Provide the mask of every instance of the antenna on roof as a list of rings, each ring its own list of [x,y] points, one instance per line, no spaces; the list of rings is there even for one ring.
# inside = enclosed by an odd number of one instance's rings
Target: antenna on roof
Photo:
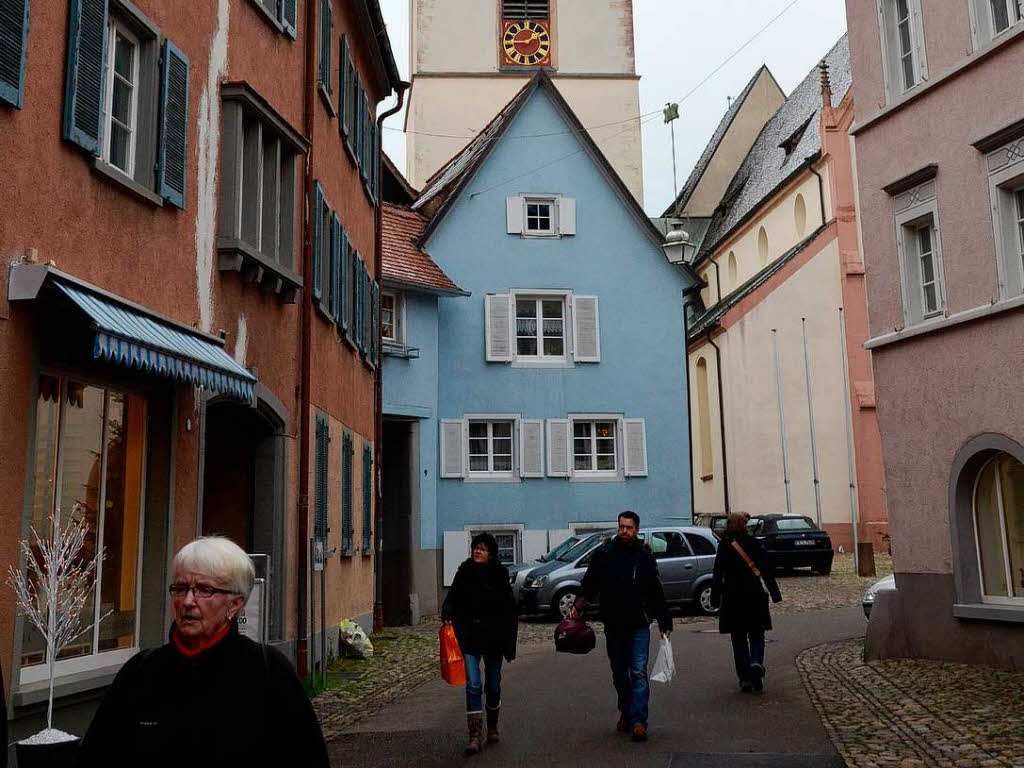
[[[732,99],[731,95],[727,95],[727,109],[731,107]]]
[[[663,111],[664,117],[664,122],[670,124],[673,167],[673,180],[674,196],[678,196],[678,189],[676,169],[676,156],[674,136],[674,122],[679,116],[679,107],[678,103],[671,103],[667,103]]]

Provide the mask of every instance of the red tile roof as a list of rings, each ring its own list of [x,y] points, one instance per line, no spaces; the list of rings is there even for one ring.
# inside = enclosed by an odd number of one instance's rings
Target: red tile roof
[[[425,251],[418,247],[417,242],[426,227],[426,221],[419,213],[385,202],[382,206],[382,280],[405,285],[420,286],[435,291],[451,294],[464,295],[464,291],[451,281]]]

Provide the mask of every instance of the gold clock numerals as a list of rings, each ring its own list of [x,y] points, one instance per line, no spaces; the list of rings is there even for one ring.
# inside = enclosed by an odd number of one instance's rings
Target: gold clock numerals
[[[530,20],[509,23],[502,40],[504,53],[508,61],[521,66],[532,66],[546,62],[550,53],[550,34],[544,25]]]

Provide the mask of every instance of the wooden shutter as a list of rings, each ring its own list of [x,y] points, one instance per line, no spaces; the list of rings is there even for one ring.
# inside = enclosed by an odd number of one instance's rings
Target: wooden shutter
[[[369,554],[372,550],[372,468],[373,464],[372,451],[369,443],[364,442],[363,451],[363,475],[362,500],[363,504],[362,517],[362,548],[363,554]]]
[[[485,342],[486,360],[490,362],[508,362],[512,360],[512,327],[513,321],[512,312],[513,302],[510,294],[487,294],[485,298]]]
[[[164,40],[161,71],[161,105],[160,138],[158,156],[157,183],[158,193],[170,204],[183,209],[184,204],[188,159],[188,132],[189,60],[170,40]]]
[[[547,419],[547,475],[555,477],[568,477],[570,473],[570,431],[571,425],[569,419]]]
[[[313,235],[312,252],[313,282],[312,295],[315,300],[320,300],[322,293],[322,261],[325,256],[322,252],[322,231],[325,224],[322,220],[323,199],[324,199],[322,187],[318,181],[314,184],[314,196],[312,217],[314,230]]]
[[[559,233],[563,235],[576,235],[576,203],[575,198],[563,197],[558,199],[558,211]]]
[[[342,263],[341,258],[341,223],[337,214],[333,213],[330,220],[330,278],[328,282],[329,292],[329,305],[332,316],[337,320],[339,316],[341,304],[340,299],[341,281],[340,276]]]
[[[345,136],[349,141],[349,146],[351,150],[351,137],[354,125],[355,99],[355,91],[357,82],[355,70],[350,51],[346,44],[346,58],[343,64],[346,72],[346,84],[342,95],[344,99],[344,115],[340,126]]]
[[[315,448],[315,490],[314,513],[314,538],[321,541],[326,541],[327,487],[327,462],[329,438],[329,424],[326,416],[318,413],[316,417]]]
[[[343,553],[351,552],[353,545],[353,534],[352,511],[353,498],[352,489],[352,460],[353,456],[352,435],[346,431],[343,436],[342,453],[342,540],[341,548]]]
[[[440,477],[445,478],[464,478],[466,470],[464,435],[467,423],[462,419],[440,420]]]
[[[366,302],[365,287],[366,283],[366,270],[364,262],[360,259],[358,266],[357,291],[357,300],[356,307],[358,316],[357,325],[357,346],[360,352],[365,352],[366,318],[365,304]]]
[[[332,94],[331,59],[332,21],[332,9],[331,0],[321,0],[320,7],[320,37],[319,84],[328,94]]]
[[[350,341],[355,344],[357,335],[358,321],[357,304],[358,292],[357,288],[359,271],[358,270],[359,259],[358,252],[352,247],[350,242],[350,252],[347,294],[349,303],[348,310],[349,317],[348,334]]]
[[[535,420],[523,419],[519,421],[520,431],[519,439],[520,449],[520,475],[524,478],[539,478],[544,476],[543,448],[544,436],[544,420]]]
[[[600,362],[600,336],[599,325],[598,296],[577,296],[572,298],[573,310],[573,353],[575,362]]]
[[[625,476],[648,476],[648,470],[645,419],[623,419],[620,432],[623,436],[623,452],[625,463]]]
[[[364,124],[361,137],[360,166],[361,176],[365,182],[369,177],[370,151],[370,145],[372,141],[372,117],[370,111],[369,102],[365,91],[362,92],[362,119]]]
[[[347,331],[349,324],[349,310],[350,298],[348,294],[348,276],[350,261],[350,245],[347,234],[342,228],[340,235],[340,249],[338,283],[339,307],[337,321],[342,331]]]
[[[76,144],[86,151],[96,155],[100,154],[102,125],[102,106],[107,25],[107,0],[70,0],[68,44],[66,72],[64,114],[62,130],[63,138]]]
[[[511,196],[506,198],[506,209],[507,233],[512,234],[522,234],[523,230],[523,199],[519,196]]]
[[[297,0],[278,0],[278,12],[279,20],[286,34],[292,39],[296,39],[297,21]]]
[[[350,66],[347,36],[341,35],[339,42],[339,61],[338,65],[339,77],[338,110],[338,123],[339,131],[343,136],[348,134],[347,96],[349,85],[348,79]]]
[[[27,52],[29,21],[29,0],[0,0],[0,100],[20,109],[23,105],[24,81]]]

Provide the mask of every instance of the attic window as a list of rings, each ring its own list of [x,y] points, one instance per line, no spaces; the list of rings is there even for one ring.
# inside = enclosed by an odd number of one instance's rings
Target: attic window
[[[794,132],[779,145],[785,151],[785,159],[788,160],[795,149],[799,144],[810,122],[810,117],[805,122],[800,125]]]
[[[549,4],[548,0],[502,0],[502,17],[505,19],[549,19]]]

